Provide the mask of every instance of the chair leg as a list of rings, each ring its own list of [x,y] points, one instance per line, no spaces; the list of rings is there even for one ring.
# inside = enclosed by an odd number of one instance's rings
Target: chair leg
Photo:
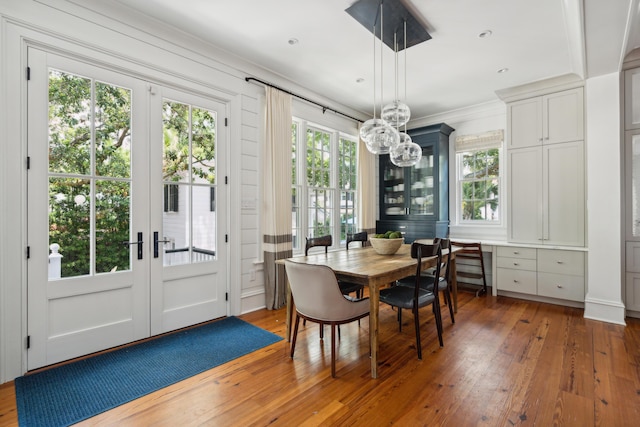
[[[331,373],[333,378],[335,378],[336,365],[335,356],[335,329],[336,325],[333,323],[331,323]]]
[[[443,347],[443,341],[442,334],[443,330],[442,323],[441,313],[439,305],[439,301],[436,297],[436,300],[434,300],[434,312],[437,330],[440,347]]]
[[[321,323],[319,325],[319,334],[321,341],[324,337],[324,333],[323,335],[324,329],[324,325],[325,324]]]
[[[296,342],[299,326],[300,320],[300,316],[296,313],[296,317],[294,329],[293,336],[291,340],[291,350],[290,355],[292,359],[294,356]]]
[[[447,287],[444,291],[445,295],[445,300],[447,301],[448,309],[449,307],[450,317],[453,325],[454,323],[455,325],[455,320],[451,295],[451,294],[448,288]]]
[[[421,344],[420,332],[419,321],[419,311],[417,307],[414,310],[415,327],[416,339],[418,358],[420,360],[422,359]]]
[[[398,313],[397,315],[399,327],[399,332],[403,331],[402,330],[402,310],[399,306],[398,309]]]

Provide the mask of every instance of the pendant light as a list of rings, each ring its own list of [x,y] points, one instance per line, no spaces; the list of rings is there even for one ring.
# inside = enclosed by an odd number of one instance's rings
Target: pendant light
[[[413,142],[411,138],[406,132],[406,125],[410,117],[410,111],[407,105],[398,101],[397,90],[398,81],[397,62],[397,42],[394,34],[394,42],[396,53],[396,101],[384,107],[383,112],[383,118],[385,109],[390,117],[398,123],[405,121],[396,127],[405,126],[404,132],[399,133],[400,137],[400,143],[392,148],[389,153],[391,162],[395,165],[401,167],[412,167],[422,159],[422,148],[417,144]],[[404,24],[404,71],[405,75],[404,82],[405,86],[404,93],[405,101],[406,99],[406,52],[407,32],[405,19]]]
[[[400,143],[400,139],[399,132],[387,122],[381,118],[376,118],[376,87],[375,74],[376,62],[375,58],[376,42],[376,28],[374,23],[373,35],[374,41],[374,117],[364,122],[360,130],[360,137],[365,143],[368,150],[374,154],[387,154]],[[383,98],[383,54],[384,45],[383,40],[383,1],[380,4],[380,37],[381,43],[380,56],[381,74],[380,72],[381,88],[381,102]]]

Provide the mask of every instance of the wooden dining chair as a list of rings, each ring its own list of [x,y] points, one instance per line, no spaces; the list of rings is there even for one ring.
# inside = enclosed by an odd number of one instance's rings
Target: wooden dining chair
[[[427,273],[423,272],[419,279],[420,286],[424,289],[433,292],[435,283],[437,282],[437,288],[438,292],[442,292],[444,301],[448,305],[451,322],[455,324],[454,309],[451,294],[450,266],[451,252],[451,243],[450,239],[440,238],[434,241],[434,243],[439,242],[441,251],[446,252],[442,257],[442,261],[439,266],[439,274],[437,278],[435,276],[435,269],[430,269]],[[410,276],[397,281],[397,285],[411,287],[415,286],[416,280],[415,276]]]
[[[481,288],[476,291],[476,296],[487,294],[487,286],[482,247],[481,242],[465,242],[451,241],[451,245],[461,248],[456,254],[456,259],[462,261],[464,268],[459,268],[461,263],[457,263],[456,273],[458,285],[477,286],[478,280],[481,284]]]
[[[300,318],[321,324],[327,324],[331,326],[331,374],[335,379],[336,365],[336,326],[358,320],[369,315],[370,308],[368,298],[356,300],[345,298],[340,289],[334,272],[328,266],[297,263],[289,260],[285,260],[285,267],[292,294],[295,301],[296,317],[292,339],[290,357],[294,357]]]
[[[362,298],[364,286],[361,284],[343,281],[341,279],[339,282],[340,288],[344,295],[348,295],[352,293],[356,293],[356,298]],[[357,233],[347,234],[346,246],[346,250],[349,250],[349,245],[353,242],[360,242],[363,248],[368,241],[368,233],[365,231]]]
[[[412,310],[414,317],[417,350],[418,354],[418,359],[422,359],[422,353],[420,332],[419,309],[428,305],[432,305],[432,310],[434,314],[440,347],[443,347],[442,328],[442,322],[438,296],[438,292],[432,292],[420,286],[422,270],[421,266],[423,257],[437,256],[437,262],[433,273],[433,277],[439,277],[442,260],[442,252],[439,243],[433,244],[425,244],[414,242],[411,246],[411,256],[417,260],[416,272],[414,276],[414,285],[410,287],[398,285],[380,290],[380,301],[388,304],[392,306],[397,307],[398,311],[399,330],[402,331],[402,309],[408,309]]]

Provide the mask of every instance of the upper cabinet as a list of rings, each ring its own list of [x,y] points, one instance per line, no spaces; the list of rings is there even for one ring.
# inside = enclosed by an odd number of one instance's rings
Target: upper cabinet
[[[568,90],[509,103],[507,107],[508,135],[508,149],[530,147],[558,143],[577,141],[584,139],[583,88],[575,88]]]
[[[509,242],[580,247],[585,245],[586,209],[583,98],[583,87],[507,103],[508,119],[508,236]]]
[[[443,123],[436,125],[422,127],[408,131],[413,141],[422,147],[422,160],[413,167],[398,167],[390,161],[389,155],[380,155],[379,160],[379,169],[380,183],[379,192],[380,220],[377,225],[378,233],[393,229],[404,232],[407,242],[419,237],[444,237],[448,232],[449,210],[448,200],[449,164],[449,135],[454,129]]]

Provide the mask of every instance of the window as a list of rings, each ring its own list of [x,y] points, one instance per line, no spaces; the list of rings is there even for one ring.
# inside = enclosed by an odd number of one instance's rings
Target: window
[[[177,184],[164,184],[164,212],[178,212],[179,192],[179,188]]]
[[[458,166],[458,187],[457,191],[458,199],[459,222],[490,223],[497,223],[501,221],[500,210],[500,161],[503,132],[500,130],[478,135],[471,135],[456,138],[456,147]]]
[[[294,120],[292,130],[292,218],[293,248],[295,252],[300,252],[304,246],[304,236],[311,237],[331,234],[335,243],[343,246],[346,241],[346,233],[356,232],[356,210],[355,206],[357,162],[357,138],[337,131],[320,127],[301,120]],[[305,153],[303,158],[299,153]]]

